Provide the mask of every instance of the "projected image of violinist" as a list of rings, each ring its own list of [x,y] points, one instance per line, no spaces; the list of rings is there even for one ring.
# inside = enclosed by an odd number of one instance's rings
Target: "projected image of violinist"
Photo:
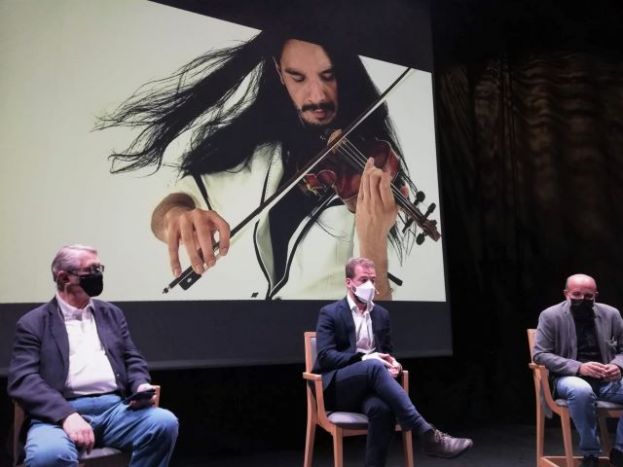
[[[204,276],[192,289],[203,289],[205,298],[270,299],[336,299],[343,295],[343,265],[353,256],[369,257],[376,265],[376,300],[421,300],[414,283],[431,282],[439,300],[445,300],[437,198],[423,200],[425,190],[419,191],[418,173],[411,170],[410,163],[423,155],[404,155],[386,101],[393,90],[378,89],[360,57],[333,44],[315,43],[264,31],[239,46],[211,51],[183,67],[178,73],[145,87],[105,119],[102,126],[128,126],[141,128],[127,149],[112,154],[112,172],[125,172],[147,167],[161,168],[166,150],[185,139],[189,141],[178,159],[180,178],[170,193],[155,206],[151,220],[152,233],[163,242],[163,253],[169,256],[171,276],[163,275],[163,285],[172,280],[165,290],[187,288]],[[417,257],[426,245],[429,257]],[[435,153],[426,156],[435,164]],[[416,277],[404,271],[419,271]],[[437,189],[436,178],[429,184]]]

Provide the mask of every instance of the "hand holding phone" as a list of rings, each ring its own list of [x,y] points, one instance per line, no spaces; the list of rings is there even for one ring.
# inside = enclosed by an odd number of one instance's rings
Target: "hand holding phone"
[[[157,391],[153,388],[150,388],[145,390],[136,392],[122,401],[124,402],[122,403],[129,404],[132,402],[150,401]]]

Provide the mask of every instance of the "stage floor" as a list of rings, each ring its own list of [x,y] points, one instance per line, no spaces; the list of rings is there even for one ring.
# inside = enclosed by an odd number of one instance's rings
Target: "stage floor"
[[[535,437],[534,426],[522,425],[489,425],[484,427],[453,431],[452,435],[469,436],[474,440],[474,448],[456,459],[439,459],[425,456],[416,441],[414,454],[416,467],[535,467]],[[173,466],[178,467],[289,467],[302,466],[303,452],[301,447],[301,451],[289,450],[265,452],[227,457],[221,456],[214,458],[185,458],[182,452],[175,453]],[[344,453],[345,467],[361,467],[363,463],[363,451],[365,444],[365,437],[345,439]],[[314,467],[332,467],[331,439],[329,435],[318,431],[314,456]],[[554,424],[546,430],[545,448],[547,453],[556,454],[563,454],[560,428]],[[403,467],[401,440],[397,435],[393,443],[387,467]],[[577,436],[574,440],[577,447]]]

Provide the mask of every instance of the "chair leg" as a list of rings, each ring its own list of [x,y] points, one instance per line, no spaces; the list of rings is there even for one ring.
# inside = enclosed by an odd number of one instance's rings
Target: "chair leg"
[[[402,437],[403,441],[404,453],[405,467],[413,467],[414,463],[413,452],[412,431],[402,431]]]
[[[540,401],[537,400],[536,407],[536,464],[538,467],[540,460],[544,454],[544,435],[545,417],[543,408]]]
[[[608,432],[607,421],[607,416],[603,414],[598,413],[599,426],[601,442],[602,450],[605,455],[609,455],[612,446],[611,445],[610,437]]]
[[[564,410],[561,414],[561,423],[562,429],[565,458],[567,467],[574,467],[573,452],[572,437],[571,424],[569,415],[568,411]]]
[[[315,439],[315,435],[316,425],[313,419],[308,418],[307,422],[306,433],[305,447],[304,458],[304,467],[312,467],[313,457],[313,452]]]
[[[334,432],[332,433],[333,437],[334,464],[334,467],[343,467],[343,437],[342,428],[336,427]]]

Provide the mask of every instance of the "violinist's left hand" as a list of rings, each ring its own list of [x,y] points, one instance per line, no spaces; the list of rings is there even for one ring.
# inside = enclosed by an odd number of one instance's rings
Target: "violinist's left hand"
[[[395,223],[398,210],[391,188],[392,175],[389,171],[375,167],[373,158],[368,158],[361,177],[360,188],[357,195],[356,218],[357,232],[362,243],[367,240],[373,243],[386,242],[389,231]]]
[[[356,230],[360,245],[360,256],[370,259],[375,262],[377,277],[376,281],[377,293],[376,299],[391,299],[391,293],[387,277],[388,259],[387,253],[388,247],[388,235],[397,218],[398,208],[391,189],[392,176],[389,170],[375,167],[373,158],[369,158],[362,173],[360,187],[358,192],[355,219]]]

